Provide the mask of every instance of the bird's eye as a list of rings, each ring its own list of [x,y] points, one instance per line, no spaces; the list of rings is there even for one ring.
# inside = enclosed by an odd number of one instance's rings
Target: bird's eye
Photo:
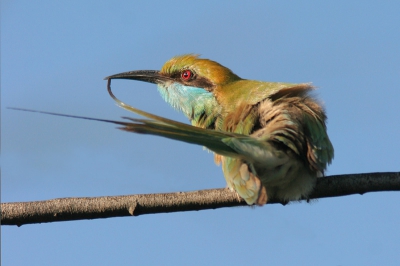
[[[181,78],[185,81],[187,81],[191,80],[194,76],[193,72],[189,70],[183,70],[181,74]]]

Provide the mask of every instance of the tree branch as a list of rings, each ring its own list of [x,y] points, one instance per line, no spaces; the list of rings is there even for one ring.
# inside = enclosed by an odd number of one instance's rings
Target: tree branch
[[[27,202],[1,203],[1,225],[15,225],[20,226],[24,224],[43,223],[59,221],[65,221],[130,216],[137,216],[145,214],[167,213],[171,212],[190,211],[194,211],[236,206],[247,206],[245,202],[228,189],[201,190],[201,191],[138,195],[118,196],[71,198],[63,198],[43,201]],[[389,191],[400,191],[400,172],[372,173],[341,175],[319,178],[314,192],[310,195],[309,199],[343,196],[354,194],[363,194],[368,192]],[[284,205],[285,203],[271,199],[268,204],[280,203]]]

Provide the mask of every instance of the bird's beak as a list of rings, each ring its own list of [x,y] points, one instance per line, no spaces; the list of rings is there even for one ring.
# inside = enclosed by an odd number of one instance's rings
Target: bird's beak
[[[169,80],[170,80],[170,78],[163,75],[158,71],[154,70],[136,70],[138,71],[133,71],[125,72],[109,76],[104,78],[105,80],[116,79],[125,79],[136,80],[153,83],[157,84],[164,83]]]

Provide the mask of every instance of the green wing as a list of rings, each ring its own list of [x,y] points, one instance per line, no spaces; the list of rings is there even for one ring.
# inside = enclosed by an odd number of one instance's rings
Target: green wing
[[[334,155],[334,149],[331,143],[327,134],[325,122],[319,117],[307,113],[304,117],[305,128],[306,132],[307,148],[307,158],[312,167],[316,170],[323,171],[332,160]]]

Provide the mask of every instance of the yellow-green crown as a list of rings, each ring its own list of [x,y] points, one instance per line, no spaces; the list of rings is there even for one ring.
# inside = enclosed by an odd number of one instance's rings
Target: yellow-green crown
[[[240,78],[229,69],[214,61],[207,59],[200,59],[198,54],[187,54],[185,55],[175,56],[165,63],[161,69],[161,73],[165,75],[171,75],[177,72],[188,69],[192,71],[196,74],[207,79],[216,85],[221,85],[240,79]]]

